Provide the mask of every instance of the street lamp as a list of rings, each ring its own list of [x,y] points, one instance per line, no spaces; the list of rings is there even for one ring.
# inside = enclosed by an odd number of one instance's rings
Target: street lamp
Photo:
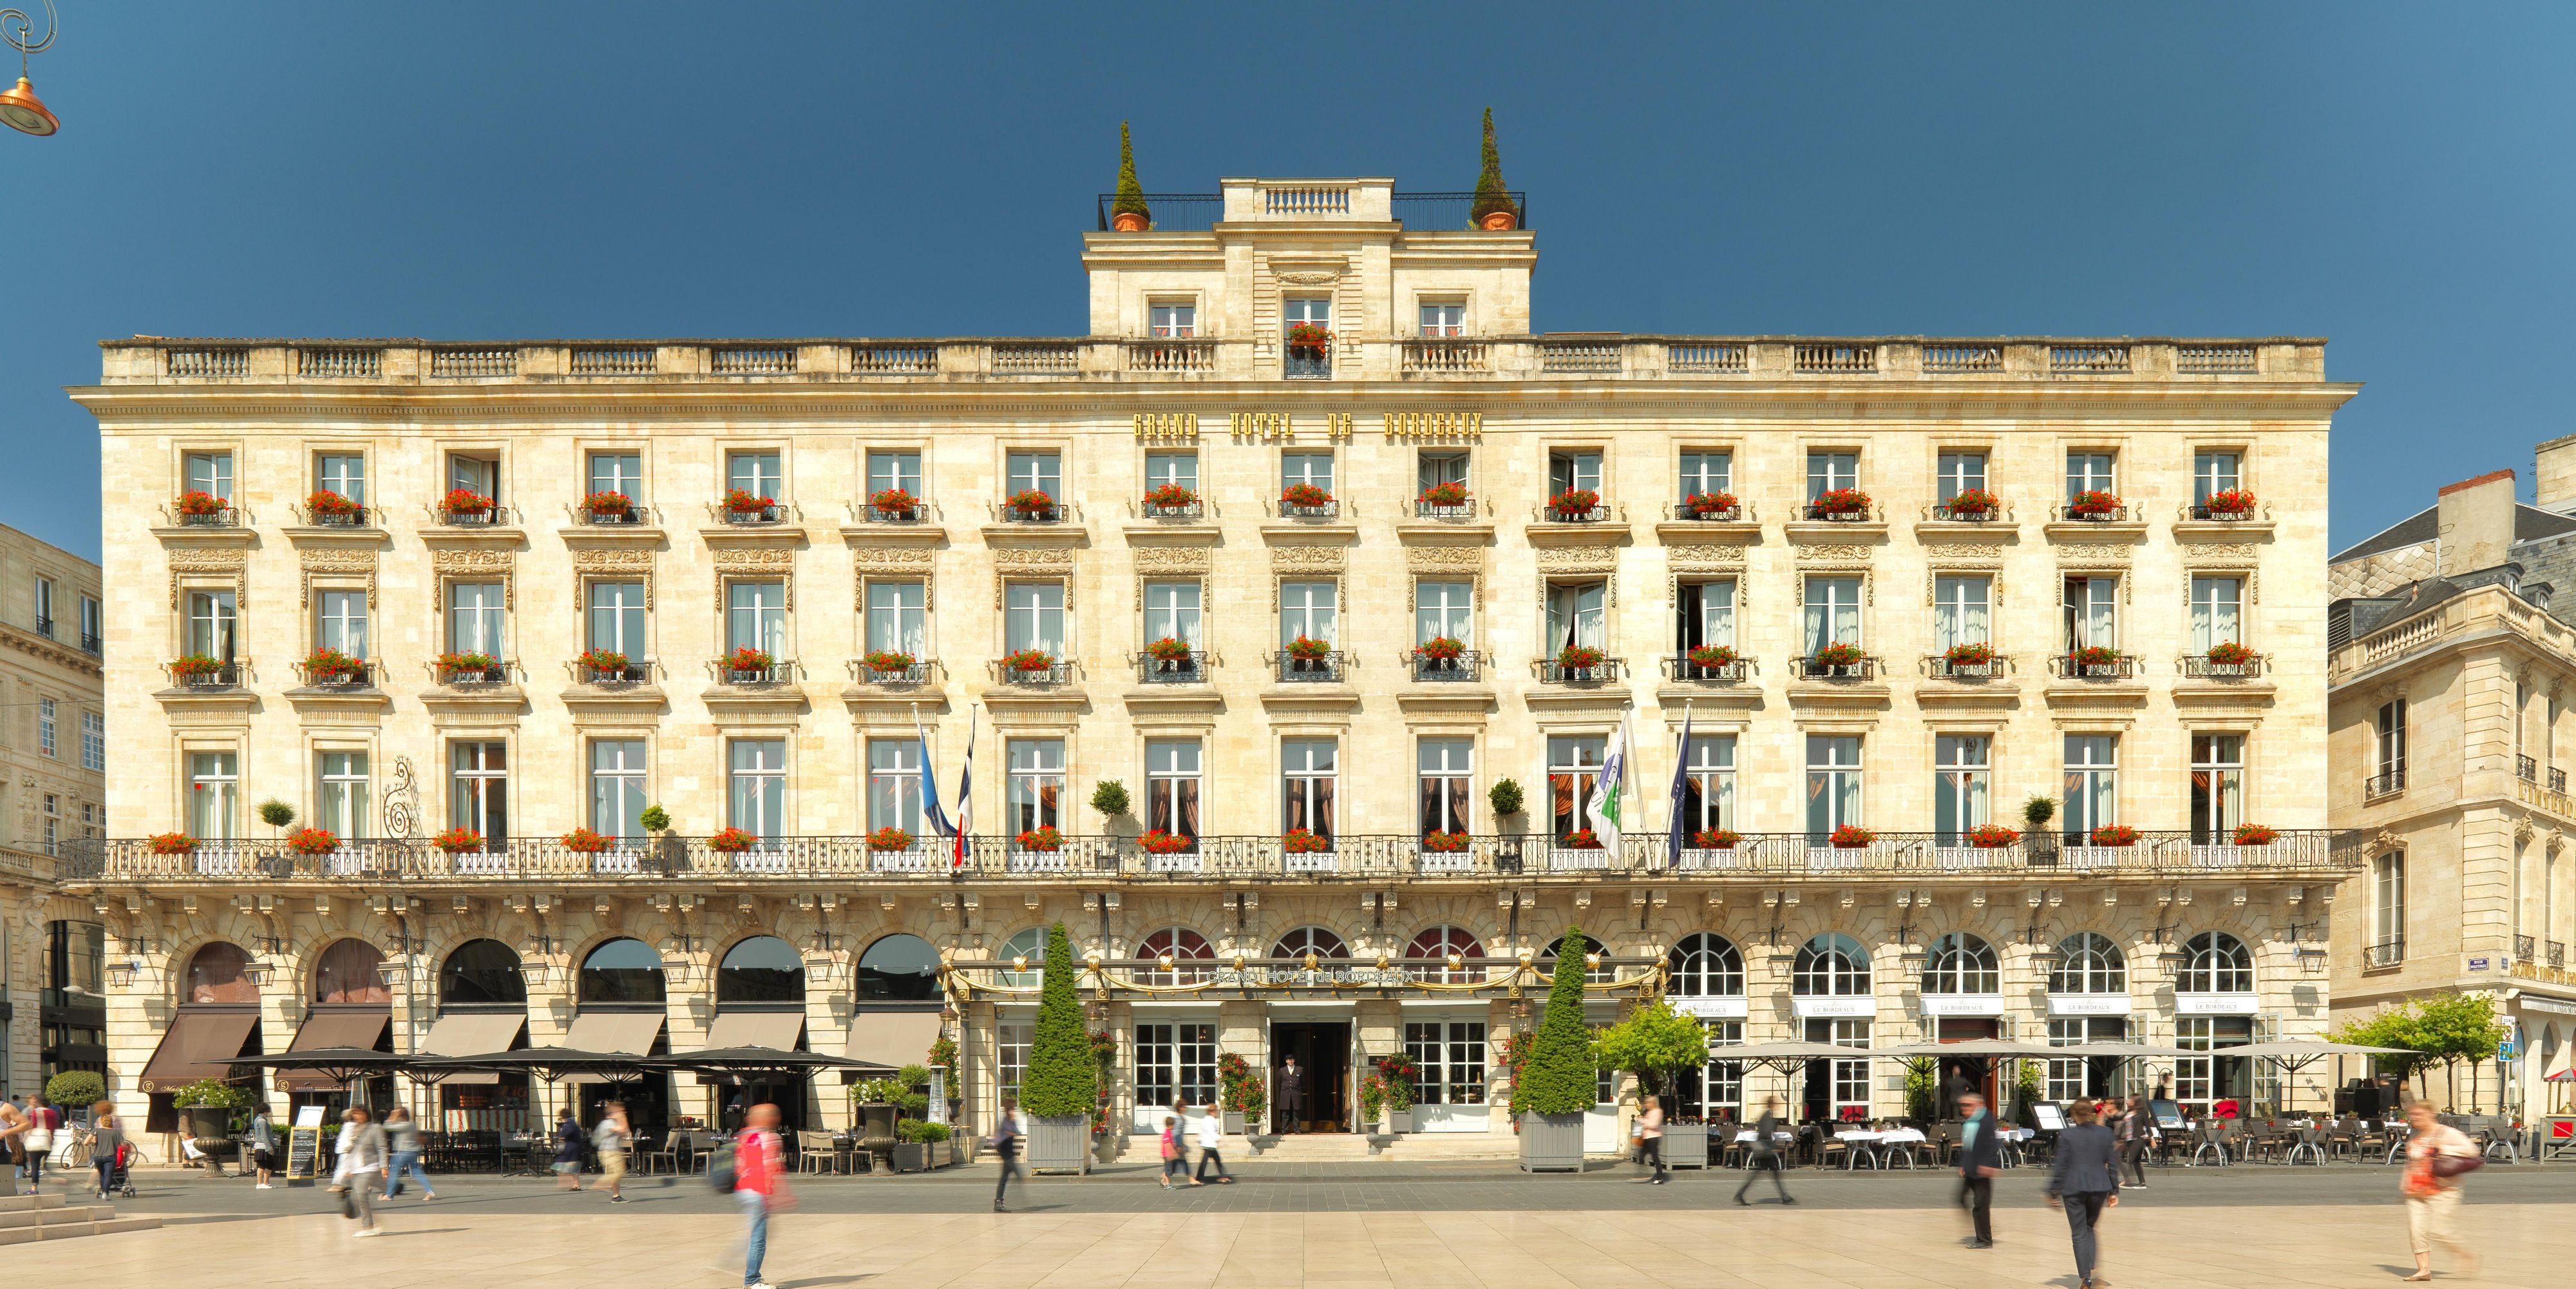
[[[59,120],[35,94],[27,69],[27,56],[47,49],[58,33],[59,25],[52,0],[43,0],[48,24],[42,38],[32,38],[33,27],[28,14],[16,8],[0,9],[0,34],[22,54],[22,74],[15,86],[0,94],[0,121],[21,132],[36,136],[50,136],[59,130]]]

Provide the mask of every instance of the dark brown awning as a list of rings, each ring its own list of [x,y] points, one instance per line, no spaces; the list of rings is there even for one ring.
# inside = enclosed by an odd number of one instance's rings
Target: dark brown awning
[[[363,1006],[359,1007],[317,1007],[308,1013],[285,1051],[291,1053],[330,1048],[376,1049],[390,1021],[390,1006]],[[312,1070],[279,1070],[276,1079],[278,1089],[288,1091],[333,1091],[343,1086],[323,1072]]]
[[[260,1019],[257,1006],[196,1004],[181,1005],[137,1082],[138,1089],[146,1094],[171,1092],[202,1079],[224,1079],[229,1075],[232,1061],[241,1055]]]

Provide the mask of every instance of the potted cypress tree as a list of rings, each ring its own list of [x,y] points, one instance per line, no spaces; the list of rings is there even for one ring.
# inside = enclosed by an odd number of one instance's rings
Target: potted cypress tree
[[[1520,1164],[1525,1171],[1559,1170],[1580,1172],[1584,1162],[1583,1117],[1595,1102],[1595,1070],[1592,1039],[1584,1020],[1586,961],[1582,953],[1569,950],[1559,955],[1546,1009],[1535,1032],[1530,1058],[1521,1075],[1520,1099],[1525,1109],[1520,1136]],[[1578,927],[1568,927],[1564,941],[1568,946],[1587,943]]]
[[[1501,176],[1491,110],[1489,106],[1484,109],[1481,169],[1470,214],[1471,224],[1486,231],[1510,231],[1518,226],[1519,210],[1512,200]]]
[[[1150,226],[1150,211],[1143,195],[1134,164],[1128,122],[1121,121],[1120,163],[1116,193],[1112,207],[1112,226],[1114,231],[1128,233],[1147,231]]]
[[[1087,1172],[1092,1155],[1090,1129],[1099,1076],[1077,996],[1074,959],[1065,928],[1060,921],[1049,927],[1043,970],[1041,998],[1022,1089],[1022,1104],[1030,1119],[1028,1165],[1035,1171]]]
[[[2048,826],[2057,811],[2055,799],[2045,796],[2032,796],[2025,801],[2021,813],[2026,826],[2020,837],[2029,863],[2034,866],[2055,866],[2058,835]]]

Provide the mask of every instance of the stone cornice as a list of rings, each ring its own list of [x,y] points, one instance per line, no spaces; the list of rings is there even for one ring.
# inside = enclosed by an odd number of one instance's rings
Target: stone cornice
[[[103,658],[12,624],[0,623],[0,641],[22,653],[39,658],[82,675],[99,679],[103,685],[104,671]]]

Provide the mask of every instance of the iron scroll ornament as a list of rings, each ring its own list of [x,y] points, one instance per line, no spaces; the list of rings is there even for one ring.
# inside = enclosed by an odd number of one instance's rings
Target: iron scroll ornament
[[[393,764],[392,783],[385,792],[381,814],[385,836],[394,839],[408,839],[414,836],[418,817],[418,796],[413,772],[407,757],[397,757]]]

